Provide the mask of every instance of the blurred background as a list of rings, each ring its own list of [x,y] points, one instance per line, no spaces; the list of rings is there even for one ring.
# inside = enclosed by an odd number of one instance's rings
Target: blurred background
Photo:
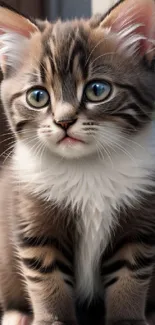
[[[55,20],[59,17],[63,19],[69,19],[77,17],[90,17],[92,14],[105,12],[119,0],[26,0],[3,0],[3,2],[11,6],[26,15],[43,19]],[[5,116],[3,110],[2,105],[1,104],[0,115],[0,162],[6,160],[10,153],[10,149],[13,142],[12,138],[8,132],[9,130],[7,125]]]
[[[25,1],[27,0],[4,0],[4,2],[12,6],[18,10],[20,10],[24,13],[35,17],[46,18],[50,19],[52,20],[58,18],[56,17],[60,17],[64,19],[78,17],[89,17],[92,13],[101,12],[108,9],[111,6],[117,2],[119,0],[31,0]]]

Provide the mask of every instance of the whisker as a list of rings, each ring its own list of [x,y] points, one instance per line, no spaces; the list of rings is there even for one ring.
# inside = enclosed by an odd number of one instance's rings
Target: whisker
[[[3,166],[5,164],[8,159],[9,159],[12,154],[14,150],[14,147],[6,156],[3,162]]]
[[[14,136],[13,132],[11,131],[10,131],[6,133],[2,133],[0,136],[1,137],[7,136],[10,135]]]
[[[106,57],[108,55],[113,55],[116,53],[112,52],[108,52],[106,53],[105,53],[97,57],[92,61],[91,62],[92,65],[98,60],[103,57]]]
[[[105,147],[99,140],[95,138],[96,143],[97,143],[101,150],[103,149],[103,150],[106,154],[111,164],[111,165],[113,169],[113,164],[109,151],[108,151],[106,147],[105,149]]]
[[[124,144],[131,148],[135,150],[137,149],[135,148],[134,147],[129,145],[129,143],[130,143],[136,146],[137,147],[142,148],[140,149],[146,150],[146,148],[145,148],[137,142],[131,139],[130,139],[127,137],[120,134],[119,135],[119,141],[121,141],[121,143],[126,143]],[[107,133],[109,137],[111,136],[113,140],[113,136],[115,141],[115,135],[111,134],[112,133],[108,130],[105,131],[106,133],[106,135]],[[99,131],[99,132],[103,132],[103,131]],[[105,133],[104,133],[103,133],[104,136]]]
[[[126,141],[122,142],[120,138],[117,143],[115,139],[112,135],[109,130],[105,130],[103,133],[103,131],[99,131],[101,136],[102,136],[102,141],[107,147],[108,143],[112,143],[110,144],[114,146],[112,147],[115,147],[125,154],[125,155],[129,157],[130,161],[131,159],[133,163],[137,165],[134,156],[121,145],[125,143],[129,148],[133,149],[133,147],[132,147],[126,143]],[[95,133],[92,133],[93,137],[94,138],[96,142],[101,140],[97,139],[97,138]],[[83,133],[79,132],[80,135]],[[85,134],[84,131],[83,134]],[[124,141],[123,137],[122,138]],[[129,139],[124,139],[127,140]],[[104,149],[105,151],[105,146]],[[101,142],[100,143],[101,145]],[[108,156],[108,153],[107,154]]]
[[[146,150],[144,147],[137,142],[128,138],[127,137],[120,134],[119,135],[119,141],[121,141],[121,143],[126,143],[124,144],[133,149],[134,149],[133,146],[131,146],[127,143],[130,142],[132,144],[136,145],[137,146],[142,149]],[[99,132],[103,134],[104,135],[108,134],[108,136],[115,140],[115,135],[114,135],[108,130],[104,130],[104,131],[99,129]],[[136,148],[135,149],[136,151]]]
[[[8,138],[7,138],[2,141],[0,141],[0,145],[10,140],[14,140],[12,139],[14,138],[10,137]]]
[[[130,153],[123,147],[115,141],[109,141],[109,135],[107,138],[107,143],[108,141],[112,143],[112,145],[119,149],[121,151],[127,156],[128,156],[129,160],[130,158],[131,160],[134,164],[135,165],[137,166],[136,160],[135,159],[131,153]],[[104,139],[105,140],[106,140],[105,136]]]
[[[13,148],[14,150],[14,147],[15,143],[10,143],[12,144],[8,147],[10,148],[8,148],[0,154],[0,158],[3,158],[1,157],[5,156],[6,153]]]
[[[104,41],[105,43],[105,38],[104,38],[98,42],[94,47],[90,53],[85,63],[85,67],[86,67],[90,60],[92,55],[97,47],[103,43]]]

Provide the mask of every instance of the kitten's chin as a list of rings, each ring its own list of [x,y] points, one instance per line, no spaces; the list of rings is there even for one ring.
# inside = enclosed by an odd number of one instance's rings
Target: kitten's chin
[[[51,148],[51,151],[61,157],[68,159],[79,159],[83,157],[89,156],[95,153],[96,151],[96,147],[92,146],[94,145],[87,144],[80,142],[76,142],[74,143],[61,143],[56,146]]]

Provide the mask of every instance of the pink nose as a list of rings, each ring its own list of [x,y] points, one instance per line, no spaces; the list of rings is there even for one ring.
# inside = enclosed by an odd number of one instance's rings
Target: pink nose
[[[76,119],[72,119],[68,120],[70,119],[64,119],[66,120],[61,120],[55,121],[57,120],[53,121],[58,125],[62,127],[63,129],[67,130],[69,127],[70,126],[76,122]]]

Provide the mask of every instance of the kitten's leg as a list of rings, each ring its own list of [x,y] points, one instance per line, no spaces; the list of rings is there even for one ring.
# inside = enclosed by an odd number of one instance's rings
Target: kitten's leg
[[[30,325],[31,323],[31,318],[26,315],[23,314],[18,312],[19,311],[7,311],[9,312],[5,312],[2,318],[2,325]]]
[[[21,258],[23,270],[27,284],[29,294],[32,303],[34,315],[34,324],[37,325],[52,324],[56,325],[63,324],[71,325],[76,324],[75,310],[73,292],[73,266],[71,261],[72,257],[63,245],[58,242],[56,238],[48,238],[43,236],[36,238],[31,237],[27,238],[23,237],[20,245],[19,252]]]
[[[133,324],[137,325],[141,324],[145,324],[145,310],[147,294],[152,272],[153,267],[154,255],[153,248],[150,252],[150,248],[142,245],[136,245],[132,244],[123,248],[110,260],[104,266],[103,264],[102,273],[105,279],[108,278],[105,282],[106,300],[107,322],[109,324]]]
[[[0,236],[0,305],[2,309],[2,325],[25,325],[29,324],[31,320],[30,313],[30,307],[28,301],[28,297],[22,276],[20,271],[20,267],[18,263],[17,254],[14,247],[13,242],[11,238],[12,234],[9,228],[9,224],[7,224],[7,218],[3,218],[3,222],[0,214],[0,229],[2,229]]]

